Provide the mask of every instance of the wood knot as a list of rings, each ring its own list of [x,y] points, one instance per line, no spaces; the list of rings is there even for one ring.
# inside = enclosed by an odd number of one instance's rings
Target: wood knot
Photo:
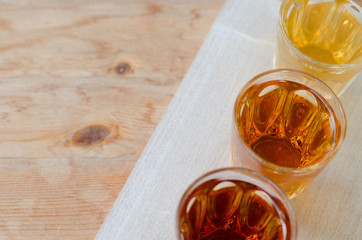
[[[86,127],[77,131],[73,136],[71,140],[74,145],[83,147],[87,147],[92,145],[97,144],[105,140],[106,137],[111,133],[109,129],[106,127],[102,125],[93,125]]]
[[[133,68],[130,64],[126,62],[121,62],[123,63],[119,63],[115,68],[115,72],[120,75],[123,76],[128,74],[133,73],[134,69]]]
[[[152,14],[158,14],[163,12],[163,10],[160,6],[153,4],[152,4],[147,7],[147,8],[151,15]]]

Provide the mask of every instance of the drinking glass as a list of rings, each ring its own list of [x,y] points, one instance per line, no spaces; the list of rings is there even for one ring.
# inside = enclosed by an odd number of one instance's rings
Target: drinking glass
[[[219,239],[228,240],[241,239],[290,240],[295,239],[297,230],[295,217],[289,200],[280,188],[271,181],[260,174],[250,170],[239,168],[226,168],[213,171],[202,176],[192,183],[181,198],[177,213],[177,218],[178,240],[211,240]]]
[[[274,68],[287,68],[299,70],[312,74],[326,83],[337,95],[341,95],[347,87],[362,69],[362,1],[356,0],[284,0],[281,5],[279,15],[276,52],[274,56]]]
[[[231,152],[233,165],[254,170],[262,173],[279,185],[286,193],[289,198],[295,197],[318,175],[331,159],[335,156],[344,140],[346,132],[346,122],[344,110],[338,98],[331,89],[318,79],[308,74],[296,70],[278,69],[260,74],[247,83],[238,95],[234,105]]]

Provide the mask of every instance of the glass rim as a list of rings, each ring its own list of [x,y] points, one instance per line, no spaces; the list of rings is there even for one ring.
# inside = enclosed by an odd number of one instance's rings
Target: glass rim
[[[280,8],[278,19],[278,25],[280,30],[282,34],[281,34],[284,40],[286,40],[286,41],[288,45],[297,56],[308,63],[320,66],[327,69],[331,69],[335,71],[338,70],[347,70],[351,69],[360,68],[362,67],[362,62],[351,63],[345,64],[332,64],[319,61],[311,57],[310,57],[299,50],[293,43],[288,36],[284,27],[283,16],[286,7],[289,2],[293,1],[294,0],[289,0],[287,1],[283,0],[283,1]],[[352,0],[347,1],[352,2],[353,6],[357,7],[362,8],[361,6],[360,6]],[[315,69],[320,72],[322,71],[320,70]],[[358,9],[361,11],[362,13],[362,9]]]
[[[295,215],[294,210],[292,206],[291,201],[280,187],[270,179],[262,174],[253,170],[240,167],[227,167],[223,168],[220,168],[209,171],[203,174],[190,183],[187,188],[184,192],[178,204],[176,218],[176,222],[177,234],[180,235],[179,228],[179,216],[182,207],[184,203],[187,198],[199,185],[203,183],[203,180],[216,174],[226,172],[224,173],[232,172],[237,173],[239,178],[225,178],[224,181],[231,180],[238,180],[250,183],[259,187],[269,194],[275,198],[279,199],[284,208],[287,213],[287,216],[290,223],[290,240],[296,239],[297,233],[297,221]],[[243,179],[243,177],[247,177],[257,181],[257,183],[253,182]],[[265,184],[265,183],[271,185],[264,187],[259,185]],[[268,193],[271,189],[272,194]],[[279,208],[277,211],[279,212]]]
[[[303,175],[321,168],[329,163],[330,160],[336,155],[340,148],[344,140],[346,135],[347,123],[346,116],[343,107],[335,93],[323,82],[317,78],[310,74],[301,71],[289,69],[274,69],[269,71],[264,72],[252,78],[242,89],[238,94],[234,104],[233,113],[233,123],[234,131],[236,131],[238,137],[242,142],[244,146],[247,150],[249,154],[261,164],[274,172],[284,174]],[[281,166],[270,162],[259,156],[247,145],[237,128],[236,117],[235,115],[236,111],[237,102],[240,97],[242,97],[252,84],[260,78],[274,73],[290,73],[302,76],[307,78],[316,82],[324,88],[332,97],[334,101],[337,105],[337,109],[340,110],[342,116],[341,127],[341,136],[339,140],[336,144],[334,148],[324,156],[321,160],[314,164],[305,167],[297,168],[293,168]],[[331,105],[330,107],[335,110]],[[324,100],[328,103],[326,99]]]

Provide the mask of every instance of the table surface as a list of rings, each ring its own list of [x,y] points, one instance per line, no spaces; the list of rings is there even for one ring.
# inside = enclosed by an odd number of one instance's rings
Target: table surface
[[[232,107],[239,90],[254,76],[272,68],[276,37],[276,30],[280,0],[228,0],[219,15],[158,126],[147,145],[138,162],[96,237],[97,240],[125,239],[129,240],[150,239],[176,239],[176,213],[179,200],[191,182],[207,171],[231,165],[230,151]],[[362,159],[362,107],[361,100],[362,76],[358,76],[340,98],[345,110],[347,119],[347,134],[343,145],[338,154],[298,197],[292,200],[298,226],[298,240],[361,239],[362,235],[362,184]]]
[[[93,239],[165,111],[223,4],[225,0],[111,0],[103,1],[71,0],[61,1],[16,0],[12,1],[0,1],[0,116],[1,122],[0,131],[2,135],[0,146],[0,239]]]

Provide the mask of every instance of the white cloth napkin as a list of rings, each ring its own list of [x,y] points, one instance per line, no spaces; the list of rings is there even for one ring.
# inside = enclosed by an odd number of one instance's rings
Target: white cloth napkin
[[[230,156],[231,120],[233,103],[241,87],[254,76],[264,71],[271,70],[276,38],[277,20],[280,0],[229,0],[225,5],[182,83],[178,91],[138,162],[96,238],[98,240],[106,240],[124,239],[131,240],[154,239],[176,239],[176,208],[183,193],[190,183],[202,174],[213,169],[230,166]],[[362,130],[361,77],[358,77],[341,98],[347,117],[347,137],[341,150],[323,172],[309,186],[302,194],[292,201],[298,221],[298,239],[314,240],[319,239],[362,239],[362,186]]]

